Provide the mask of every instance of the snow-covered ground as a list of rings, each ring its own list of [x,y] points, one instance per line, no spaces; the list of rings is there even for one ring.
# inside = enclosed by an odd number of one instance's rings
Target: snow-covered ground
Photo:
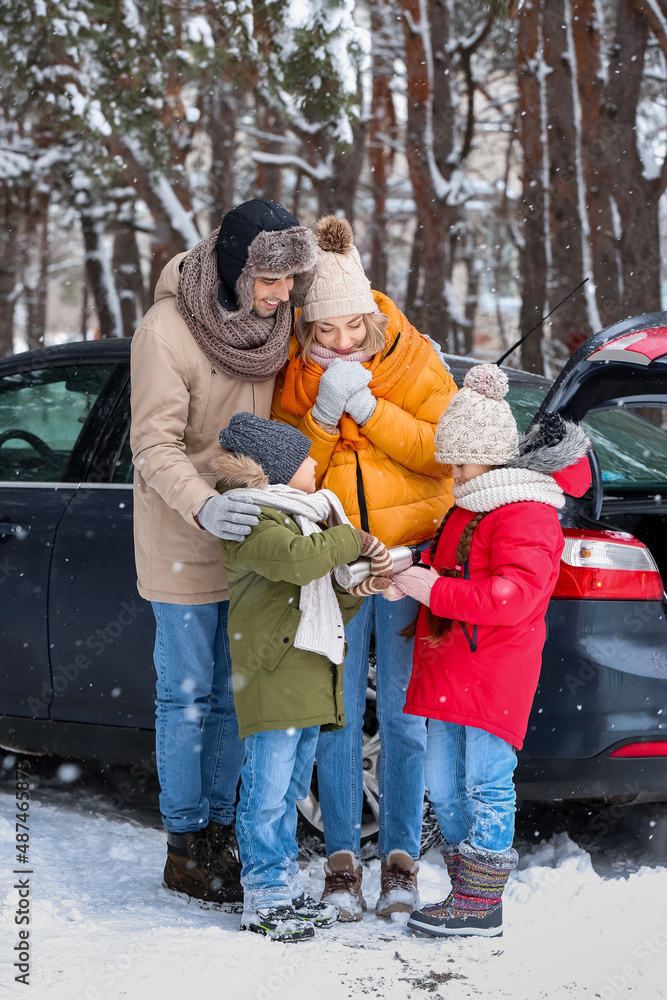
[[[653,1000],[667,996],[667,868],[655,863],[637,867],[620,865],[605,878],[596,872],[589,855],[562,832],[526,849],[505,893],[505,935],[496,939],[438,940],[410,935],[401,921],[380,920],[371,912],[379,886],[379,861],[365,861],[364,889],[370,908],[362,923],[321,930],[314,941],[284,946],[238,930],[238,917],[200,909],[177,899],[160,886],[165,850],[162,830],[113,811],[98,794],[33,795],[30,817],[30,866],[15,863],[15,798],[7,784],[0,792],[0,838],[3,869],[0,875],[2,980],[9,993],[53,1000],[105,1000],[113,998],[175,1000],[197,997],[227,1000],[343,1000],[365,997],[459,1000],[476,997],[522,1000],[585,1000],[632,997]],[[13,868],[30,870],[30,989],[14,981],[19,929],[15,921],[19,895]],[[424,901],[442,899],[449,882],[434,848],[421,861],[420,887]],[[323,886],[322,857],[305,856],[303,875],[306,888],[316,896]]]

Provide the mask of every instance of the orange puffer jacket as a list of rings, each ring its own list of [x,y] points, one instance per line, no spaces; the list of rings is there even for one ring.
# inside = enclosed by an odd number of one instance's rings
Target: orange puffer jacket
[[[296,336],[291,338],[289,363],[276,378],[271,417],[299,428],[312,442],[310,454],[318,463],[316,474],[317,487],[331,489],[340,499],[351,522],[377,536],[388,546],[416,543],[432,537],[443,515],[452,504],[450,469],[436,462],[434,455],[434,437],[438,419],[457,390],[456,385],[433,349],[387,296],[373,291],[378,308],[389,317],[385,348],[364,365],[375,374],[369,386],[378,399],[374,413],[352,441],[328,433],[312,418],[312,404],[295,404],[293,391],[283,393],[300,374],[307,373],[311,382],[313,374],[323,371],[312,359],[304,362]],[[406,364],[396,378],[396,366],[389,373],[390,390],[374,388],[374,380],[381,384],[392,362],[407,354],[419,360],[413,364]]]

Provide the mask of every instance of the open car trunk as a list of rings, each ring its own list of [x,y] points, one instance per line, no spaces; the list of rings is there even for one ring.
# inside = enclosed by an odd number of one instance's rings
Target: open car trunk
[[[593,480],[590,503],[583,503],[578,512],[578,522],[583,526],[620,530],[635,536],[648,547],[663,577],[667,580],[667,430],[635,412],[638,408],[663,410],[667,405],[667,313],[654,313],[634,318],[607,328],[585,342],[568,362],[543,401],[541,409],[560,412],[567,418],[579,419],[591,437],[594,451],[591,457]]]

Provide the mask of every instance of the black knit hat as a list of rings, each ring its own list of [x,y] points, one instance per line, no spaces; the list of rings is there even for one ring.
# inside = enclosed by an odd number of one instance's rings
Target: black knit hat
[[[268,478],[270,485],[288,484],[309,453],[311,444],[310,440],[297,429],[289,425],[259,417],[249,412],[243,412],[233,415],[228,426],[219,433],[220,444],[226,450],[249,457],[259,464]]]
[[[249,248],[256,236],[261,232],[278,232],[300,226],[296,217],[275,201],[258,199],[245,202],[228,212],[224,217],[219,229],[216,249],[218,273],[222,283],[218,293],[220,303],[225,308],[235,310],[237,306],[236,284],[247,262]]]

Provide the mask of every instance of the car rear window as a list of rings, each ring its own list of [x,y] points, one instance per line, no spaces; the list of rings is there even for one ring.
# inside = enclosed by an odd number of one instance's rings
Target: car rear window
[[[633,490],[667,490],[667,432],[633,412],[618,407],[611,410],[603,410],[588,414],[581,422],[591,437],[600,463],[604,485]],[[544,398],[548,388],[532,384],[515,383],[510,386],[507,398],[520,431],[524,431]]]

